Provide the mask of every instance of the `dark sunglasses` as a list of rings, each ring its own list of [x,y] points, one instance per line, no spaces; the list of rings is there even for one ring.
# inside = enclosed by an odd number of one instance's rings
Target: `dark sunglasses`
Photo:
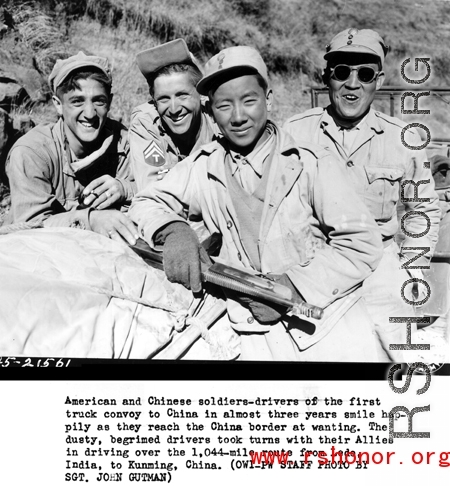
[[[338,81],[343,82],[349,79],[352,71],[357,71],[357,76],[360,82],[365,83],[371,83],[377,76],[380,73],[371,67],[367,66],[363,66],[351,67],[347,65],[341,64],[331,68],[331,76]]]

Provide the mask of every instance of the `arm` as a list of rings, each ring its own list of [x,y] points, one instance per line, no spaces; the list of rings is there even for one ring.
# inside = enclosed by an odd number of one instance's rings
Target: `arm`
[[[121,185],[123,189],[123,197],[122,204],[130,204],[132,199],[137,192],[137,188],[135,178],[132,167],[129,138],[129,134],[124,126],[120,126],[120,130],[119,139],[117,145],[118,156],[119,160],[115,178]]]
[[[89,218],[89,209],[67,211],[57,199],[52,178],[54,170],[50,155],[43,150],[33,150],[28,146],[18,145],[11,150],[7,163],[7,174],[9,179],[11,191],[11,214],[13,223],[44,220],[46,226],[69,226],[90,229]]]
[[[411,265],[422,265],[427,266],[432,255],[438,238],[440,215],[439,201],[431,171],[431,169],[426,167],[428,160],[425,150],[416,151],[405,148],[404,152],[407,159],[407,167],[404,181],[411,180],[416,183],[425,182],[417,185],[409,183],[404,186],[403,198],[412,200],[404,203],[406,213],[414,211],[415,213],[404,219],[403,226],[406,232],[399,226],[399,230],[405,237],[401,247],[430,247],[429,253]],[[405,142],[412,146],[421,146],[423,142],[417,132],[412,130],[405,133]],[[421,251],[405,250],[404,254],[408,260],[415,254]],[[419,235],[423,233],[419,238],[411,235]],[[424,198],[424,201],[417,201]],[[417,186],[417,195],[415,193]]]
[[[159,163],[161,161],[160,157],[167,157],[165,146],[161,138],[150,114],[135,110],[131,117],[129,133],[130,151],[130,162],[135,178],[137,186],[137,190],[140,191],[146,187],[149,182],[154,182],[163,178],[164,174],[157,174],[161,171],[164,164],[156,166],[146,162],[144,152],[149,146],[152,140],[164,155],[160,156],[156,151]]]
[[[305,164],[312,200],[313,213],[326,239],[317,249],[313,258],[308,263],[292,267],[286,273],[300,293],[308,303],[323,307],[348,294],[362,283],[376,267],[381,258],[383,250],[380,233],[375,222],[369,212],[354,191],[343,169],[332,156],[328,154],[309,164]]]
[[[54,188],[57,177],[54,173],[58,168],[55,168],[50,155],[45,153],[44,149],[35,150],[19,144],[10,153],[7,166],[7,171],[11,188],[11,207],[12,219],[13,223],[32,221],[43,221],[45,227],[71,227],[91,230],[120,241],[124,238],[129,244],[134,244],[136,237],[136,230],[131,222],[124,214],[116,210],[92,211],[91,208],[66,210],[57,199]]]
[[[96,209],[120,208],[122,212],[126,212],[136,192],[136,185],[131,168],[130,155],[127,130],[121,123],[108,119],[106,131],[114,137],[104,157],[98,161],[98,165],[110,173],[97,176],[88,183],[83,191],[83,205],[89,207]],[[108,166],[111,161],[114,161],[115,173],[112,171],[108,171]]]
[[[177,221],[186,222],[187,214],[195,211],[195,179],[192,175],[194,167],[194,159],[190,156],[183,161],[176,165],[174,169],[170,171],[164,179],[157,182],[148,184],[145,188],[136,195],[130,208],[129,215],[133,221],[137,224],[139,232],[149,244],[154,249],[154,237],[158,230],[169,223]]]

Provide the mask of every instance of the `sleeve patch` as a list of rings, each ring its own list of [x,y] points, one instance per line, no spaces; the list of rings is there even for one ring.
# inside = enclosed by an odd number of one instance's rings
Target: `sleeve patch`
[[[152,166],[158,167],[162,166],[166,163],[164,153],[162,149],[156,144],[153,139],[143,152],[144,158],[146,163]]]

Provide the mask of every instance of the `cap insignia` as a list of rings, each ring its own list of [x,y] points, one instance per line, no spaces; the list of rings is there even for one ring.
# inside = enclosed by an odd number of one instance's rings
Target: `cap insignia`
[[[222,53],[218,56],[218,60],[219,64],[218,69],[222,69],[224,67],[222,66],[225,56],[225,55],[226,54]]]

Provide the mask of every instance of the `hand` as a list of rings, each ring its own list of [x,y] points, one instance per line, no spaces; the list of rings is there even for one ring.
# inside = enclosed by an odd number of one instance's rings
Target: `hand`
[[[133,222],[124,214],[117,210],[110,210],[98,211],[94,210],[90,212],[89,220],[92,231],[96,232],[114,240],[122,242],[124,240],[130,245],[135,245],[136,241],[139,237],[137,229]]]
[[[249,309],[258,322],[265,324],[269,324],[277,322],[279,320],[288,312],[289,308],[281,305],[255,299],[239,293],[235,291],[234,298],[245,307]],[[304,302],[304,300],[300,295],[286,274],[270,274],[266,276],[271,280],[272,280],[291,289],[292,293],[292,301],[297,303]]]
[[[258,322],[264,324],[269,324],[274,323],[278,321],[287,313],[288,309],[287,307],[280,305],[271,303],[271,304],[257,300],[249,300],[247,307]]]
[[[196,233],[190,228],[188,224],[181,222],[175,222],[168,225],[159,232],[156,239],[164,242],[163,252],[164,268],[167,277],[170,282],[180,283],[187,288],[195,292],[200,292],[202,288],[201,271],[201,262],[208,264],[210,261],[209,257],[204,249],[200,244]]]
[[[82,192],[84,198],[83,203],[85,206],[100,210],[108,208],[119,202],[123,201],[126,196],[124,188],[121,182],[109,175],[103,175],[88,184]]]

